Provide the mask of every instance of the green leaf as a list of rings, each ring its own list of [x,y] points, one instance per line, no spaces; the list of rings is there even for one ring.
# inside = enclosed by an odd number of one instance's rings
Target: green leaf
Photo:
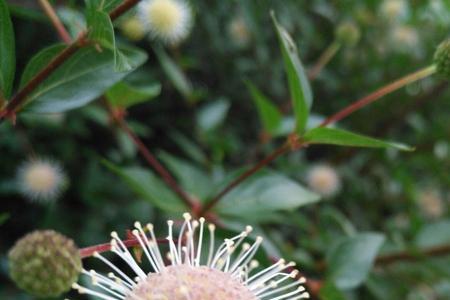
[[[187,209],[182,202],[174,192],[167,187],[163,181],[162,181],[149,170],[138,167],[121,168],[105,160],[101,162],[113,172],[123,179],[126,184],[140,197],[166,212],[181,213]]]
[[[365,281],[373,264],[377,254],[385,239],[384,235],[377,233],[365,233],[343,238],[331,249],[327,258],[328,270],[329,270],[328,279],[333,281],[336,286],[342,289],[350,289],[355,288]]]
[[[279,133],[283,116],[276,106],[255,86],[251,82],[247,81],[246,84],[250,92],[252,97],[258,110],[258,113],[264,127],[265,131],[274,136]]]
[[[284,210],[290,210],[319,201],[320,197],[316,194],[304,188],[297,182],[279,173],[269,171],[265,171],[245,181],[224,197],[216,207],[217,213],[229,216],[237,216],[242,217],[251,216],[260,220],[264,220],[266,216],[275,211]]]
[[[170,134],[170,135],[172,139],[178,146],[187,156],[194,161],[199,164],[205,164],[208,160],[207,156],[206,155],[199,146],[192,141],[187,137],[181,133],[176,131],[175,131]]]
[[[38,87],[28,98],[28,104],[25,109],[32,112],[45,113],[60,112],[84,106],[98,97],[102,94],[110,87],[125,77],[130,72],[114,72],[114,53],[110,50],[104,48],[102,52],[98,52],[94,46],[86,47],[81,49],[64,63],[43,82]],[[22,85],[24,84],[38,72],[58,53],[57,45],[44,49],[39,53],[30,61],[25,70],[21,81]],[[146,54],[137,48],[128,47],[121,50],[129,57],[134,69],[143,64],[147,58]]]
[[[322,286],[319,291],[319,299],[322,300],[345,300],[347,299],[345,295],[335,286],[333,282],[327,281]]]
[[[123,108],[127,108],[134,105],[148,101],[154,98],[159,95],[161,90],[161,86],[158,82],[145,87],[134,87],[124,82],[119,82],[112,87],[107,91],[105,95],[109,102],[114,106]]]
[[[43,49],[39,52],[30,60],[22,74],[20,82],[20,89],[26,84],[40,71],[47,66],[50,61],[58,54],[65,49],[66,45],[61,43],[60,44],[56,44]]]
[[[193,93],[193,89],[191,84],[189,80],[184,73],[176,63],[167,54],[164,49],[160,46],[155,46],[153,49],[165,73],[168,77],[171,82],[184,98],[191,99]]]
[[[313,129],[304,134],[303,139],[307,142],[313,144],[326,144],[342,146],[364,147],[377,148],[394,148],[405,151],[412,151],[415,149],[404,144],[387,141],[384,141],[369,137],[357,134],[347,131],[339,129],[322,127],[317,128]]]
[[[107,12],[107,13],[111,11],[124,1],[122,0],[86,0],[86,6],[88,11],[91,10],[98,10],[102,11]]]
[[[313,97],[310,85],[302,64],[299,58],[297,47],[289,34],[278,22],[273,12],[272,13],[272,17],[278,36],[288,80],[290,93],[292,98],[294,111],[296,120],[296,131],[300,134],[304,132],[309,117],[309,113],[312,105]]]
[[[109,49],[114,51],[114,61],[115,71],[120,72],[129,71],[133,69],[132,61],[129,60],[128,57],[117,48],[115,39],[114,28],[111,20],[108,13],[98,10],[89,10],[88,14],[89,38],[93,41],[95,41],[105,48]]]
[[[450,243],[450,220],[443,220],[438,222],[424,225],[424,227],[420,230],[415,239],[415,246],[422,248],[427,248],[439,246],[444,245]]]
[[[65,6],[62,6],[57,9],[57,13],[63,23],[68,30],[72,38],[76,38],[87,26],[86,24],[86,20],[83,14],[77,10],[73,8]]]
[[[0,96],[2,95],[8,99],[11,94],[14,79],[15,67],[15,43],[14,32],[12,22],[10,16],[8,7],[5,0],[0,0],[0,76]]]
[[[188,162],[170,155],[166,153],[162,153],[159,157],[176,177],[183,188],[188,194],[196,196],[203,203],[209,195],[210,196],[212,192],[214,187],[210,176],[195,166]]]
[[[197,123],[200,129],[205,132],[211,131],[217,129],[224,121],[227,115],[230,105],[229,101],[224,98],[220,98],[217,100],[207,104],[200,109],[197,115]]]

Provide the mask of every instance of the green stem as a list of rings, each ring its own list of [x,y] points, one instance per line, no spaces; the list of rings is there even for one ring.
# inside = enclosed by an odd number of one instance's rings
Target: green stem
[[[315,65],[314,65],[308,73],[308,76],[310,80],[314,80],[322,70],[331,60],[336,54],[341,47],[340,43],[336,41],[333,41],[326,49],[319,58]]]

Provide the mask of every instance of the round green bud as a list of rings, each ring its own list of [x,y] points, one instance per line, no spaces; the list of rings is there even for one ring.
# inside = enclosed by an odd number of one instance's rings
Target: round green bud
[[[9,252],[9,267],[11,277],[20,288],[37,297],[56,297],[69,290],[72,284],[77,280],[82,268],[81,258],[78,249],[72,240],[52,230],[39,230],[28,234],[19,240]]]
[[[336,41],[342,44],[349,46],[353,46],[359,41],[360,37],[360,32],[358,27],[352,22],[345,22],[340,24],[337,28],[335,33],[336,39]]]
[[[438,47],[435,53],[434,58],[434,65],[435,63],[437,69],[437,73],[444,77],[448,79],[450,79],[450,38],[441,43]]]

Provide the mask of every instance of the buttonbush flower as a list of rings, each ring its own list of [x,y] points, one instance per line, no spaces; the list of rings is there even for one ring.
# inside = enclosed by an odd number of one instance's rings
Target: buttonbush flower
[[[143,39],[146,34],[146,30],[144,25],[141,21],[141,19],[136,16],[131,16],[120,23],[120,29],[123,35],[132,41],[138,41],[142,39]]]
[[[90,295],[94,298],[108,300],[233,300],[293,300],[310,298],[303,285],[306,278],[297,279],[298,271],[290,269],[296,264],[280,260],[268,268],[261,269],[254,256],[263,241],[260,236],[251,244],[244,242],[253,228],[247,226],[245,230],[233,238],[227,239],[215,250],[215,228],[213,224],[205,225],[205,219],[192,220],[190,214],[186,213],[177,240],[174,237],[174,221],[168,220],[168,252],[165,257],[161,252],[154,234],[153,225],[149,224],[144,227],[137,221],[132,233],[139,243],[143,253],[152,269],[151,273],[144,271],[116,232],[112,232],[111,251],[121,258],[134,274],[130,276],[104,256],[96,252],[94,256],[102,261],[113,271],[105,276],[93,270],[83,270],[83,274],[91,278],[93,287],[89,288],[74,283],[73,287],[81,293]],[[209,231],[209,242],[204,241],[206,231]]]
[[[169,44],[177,44],[188,36],[192,25],[192,13],[189,4],[184,0],[144,0],[139,5],[138,10],[139,16],[142,22],[147,28],[153,38],[159,39]]]
[[[439,191],[434,189],[429,188],[423,190],[419,192],[418,199],[418,203],[421,210],[426,217],[432,219],[436,219],[440,217],[444,214],[445,210],[445,206],[444,201],[441,196]]]
[[[380,8],[382,16],[389,20],[390,21],[398,21],[398,19],[400,19],[404,17],[404,16],[407,12],[408,6],[407,8],[407,3],[403,0],[384,0]]]
[[[323,196],[328,197],[334,196],[340,189],[341,185],[341,180],[335,169],[330,166],[326,165],[316,165],[310,169],[307,175],[307,182],[309,187],[316,192]]]
[[[32,159],[22,164],[19,168],[17,174],[17,180],[20,192],[27,198],[33,201],[42,202],[48,202],[57,198],[63,190],[66,184],[66,177],[61,166],[57,163],[53,161],[41,159]]]
[[[232,40],[237,46],[241,47],[245,47],[250,43],[251,37],[251,33],[245,20],[242,16],[238,16],[240,17],[236,17],[231,20],[228,26],[228,31],[230,36]]]
[[[74,242],[65,236],[52,230],[39,230],[28,234],[19,240],[10,251],[8,256],[9,260],[9,270],[11,277],[18,286],[34,296],[41,297],[54,297],[59,296],[70,289],[72,284],[77,280],[82,268],[82,264],[78,249]]]

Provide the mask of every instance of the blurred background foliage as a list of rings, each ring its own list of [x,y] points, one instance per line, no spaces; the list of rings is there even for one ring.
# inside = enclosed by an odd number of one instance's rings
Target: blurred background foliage
[[[403,1],[401,11],[389,10],[388,1],[270,0],[220,1],[191,0],[195,20],[191,36],[177,47],[165,47],[147,39],[131,42],[120,29],[127,15],[116,22],[118,43],[137,46],[148,54],[148,61],[105,95],[110,102],[121,101],[120,92],[130,97],[126,116],[130,126],[175,176],[186,191],[203,202],[207,201],[244,167],[257,162],[280,144],[288,131],[281,130],[271,136],[262,121],[245,81],[251,81],[276,107],[287,129],[292,128],[292,112],[281,54],[269,12],[274,10],[280,23],[287,29],[297,44],[304,66],[309,69],[335,38],[335,30],[340,23],[351,21],[358,27],[362,37],[355,46],[343,45],[331,61],[311,84],[314,93],[313,120],[320,120],[381,86],[431,63],[436,46],[450,33],[450,4],[449,0]],[[215,209],[226,232],[248,223],[267,239],[266,250],[269,256],[291,259],[297,262],[302,273],[322,285],[319,299],[450,299],[450,256],[422,257],[421,250],[450,244],[449,192],[450,146],[449,142],[450,92],[446,83],[435,76],[410,85],[353,115],[339,124],[370,136],[403,142],[416,147],[415,152],[313,146],[281,157],[267,169],[251,178],[225,197]],[[34,229],[51,228],[71,236],[80,247],[106,242],[112,229],[123,233],[136,220],[155,223],[160,234],[164,235],[166,217],[177,217],[187,209],[174,193],[169,190],[140,157],[135,146],[115,123],[98,100],[84,107],[56,114],[21,113],[16,126],[6,122],[0,126],[0,233],[0,299],[32,299],[16,288],[8,277],[6,253],[19,237]],[[58,41],[58,36],[35,1],[8,1],[15,30],[17,64],[16,83],[33,55]],[[70,181],[68,188],[57,201],[45,204],[29,202],[18,193],[15,177],[18,165],[33,155],[51,158],[61,163]],[[53,2],[65,24],[74,35],[85,27],[83,1],[62,0]],[[320,189],[314,186],[311,172],[317,165],[325,165],[338,182],[336,191],[319,199]],[[404,251],[418,254],[408,261],[401,259],[385,262],[380,257]],[[129,92],[126,86],[140,89]]]

